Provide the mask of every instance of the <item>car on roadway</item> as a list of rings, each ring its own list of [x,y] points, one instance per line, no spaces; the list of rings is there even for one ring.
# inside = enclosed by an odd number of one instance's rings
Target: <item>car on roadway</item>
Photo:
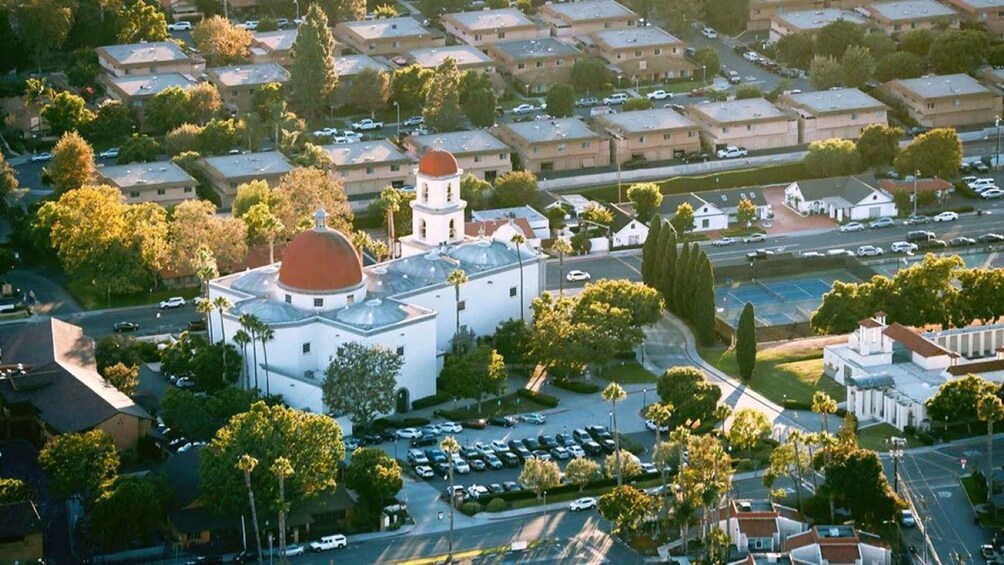
[[[732,146],[730,145],[718,150],[716,153],[717,157],[721,159],[730,159],[748,156],[748,152],[745,147]]]
[[[34,154],[30,159],[31,162],[44,162],[51,161],[53,155],[49,152],[44,152],[42,153]]]
[[[976,240],[972,238],[963,236],[959,236],[951,239],[948,243],[953,247],[960,247],[974,245],[976,244]]]
[[[138,323],[126,322],[124,321],[113,324],[113,329],[115,333],[126,333],[133,332],[137,331],[140,327]]]
[[[320,540],[310,543],[309,548],[314,552],[320,552],[335,549],[347,547],[347,537],[341,534],[334,534],[336,535],[323,536]]]
[[[588,281],[592,278],[589,273],[579,270],[571,270],[566,275],[566,280],[570,282]]]
[[[424,124],[425,121],[423,116],[411,116],[403,121],[401,125],[408,127],[418,126]]]
[[[646,95],[649,100],[660,101],[672,98],[673,94],[663,90],[658,90],[651,92]]]
[[[167,31],[173,31],[177,32],[186,31],[192,31],[193,27],[192,23],[188,21],[176,21],[178,22],[173,22],[167,25]]]
[[[1004,242],[1004,236],[994,233],[989,233],[978,236],[976,239],[980,243],[988,244],[999,243]]]
[[[652,463],[641,463],[641,468],[643,473],[648,474],[654,474],[658,472],[658,468]]]
[[[285,555],[286,557],[303,555],[305,552],[305,546],[297,544],[288,545],[285,549]]]
[[[621,105],[625,103],[629,98],[628,94],[624,93],[615,93],[607,97],[604,97],[602,101],[603,104],[608,106],[613,105]]]
[[[383,122],[372,120],[374,119],[366,118],[352,124],[352,129],[356,131],[369,131],[383,128]]]
[[[916,522],[915,518],[910,510],[906,509],[900,511],[900,523],[905,527],[916,527]]]
[[[645,422],[645,427],[651,431],[656,431],[657,429],[661,432],[669,432],[669,426],[667,425],[658,426],[654,420],[648,419]]]
[[[429,424],[418,429],[424,435],[432,435],[437,436],[442,433],[441,428],[437,425],[433,424]]]
[[[524,422],[537,425],[541,425],[546,423],[546,417],[538,413],[530,413],[522,415],[521,420]]]
[[[596,97],[589,96],[581,98],[575,102],[575,106],[580,108],[596,106],[600,104],[600,100]]]
[[[756,63],[761,59],[760,55],[754,51],[747,51],[742,55],[745,60]]]
[[[525,103],[519,105],[512,109],[512,114],[517,115],[524,115],[532,113],[535,109],[534,105]]]
[[[801,254],[802,257],[811,258],[818,258],[825,257],[825,254],[821,252],[815,251],[806,251]]]
[[[185,306],[186,302],[183,297],[171,297],[159,303],[159,309],[172,309],[181,307]]]
[[[841,226],[838,230],[842,233],[845,233],[861,231],[865,229],[865,227],[862,223],[854,221],[856,222],[850,222]]]
[[[910,215],[904,222],[905,225],[923,225],[929,223],[930,219],[925,215]]]
[[[415,428],[403,428],[398,430],[394,433],[398,438],[405,439],[413,439],[421,437],[423,435],[421,431]]]
[[[463,430],[463,426],[459,423],[448,421],[439,424],[439,428],[442,433],[461,433]]]
[[[903,253],[908,254],[916,252],[918,250],[918,246],[916,244],[904,241],[898,241],[892,243],[890,247],[891,251],[895,253]]]
[[[936,238],[936,234],[933,232],[925,230],[915,230],[907,232],[906,240],[909,242],[923,242],[925,243],[933,240]]]
[[[984,199],[998,199],[1004,196],[1004,190],[997,188],[990,188],[980,193],[980,197]]]
[[[884,254],[884,250],[880,247],[872,245],[863,245],[858,248],[856,254],[859,257],[866,257],[879,256]]]
[[[593,497],[584,497],[572,501],[569,505],[569,510],[573,512],[595,508],[597,505],[597,500]]]
[[[494,426],[503,427],[513,427],[517,424],[517,420],[511,416],[504,415],[502,416],[496,416],[489,419],[489,424]]]
[[[185,389],[194,388],[195,384],[194,380],[190,377],[183,377],[178,379],[174,382],[175,386],[181,389]]]
[[[704,27],[701,31],[703,36],[709,39],[717,39],[717,32],[713,28],[709,27]]]
[[[868,225],[869,229],[881,229],[893,227],[895,225],[895,221],[889,217],[881,217],[872,221]]]
[[[120,151],[119,147],[113,147],[99,153],[99,157],[103,159],[111,159],[118,158]]]
[[[766,241],[766,235],[761,233],[753,234],[743,237],[743,243],[747,243],[762,242]]]
[[[958,220],[959,216],[957,212],[946,211],[938,214],[933,217],[933,222],[948,222]]]
[[[712,246],[717,247],[730,246],[736,243],[736,239],[732,237],[726,236],[712,242]]]

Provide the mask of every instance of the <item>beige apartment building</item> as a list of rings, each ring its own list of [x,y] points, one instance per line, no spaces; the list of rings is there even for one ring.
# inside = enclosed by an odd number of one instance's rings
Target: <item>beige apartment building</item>
[[[923,126],[930,127],[953,127],[993,123],[996,116],[1001,114],[1002,100],[1000,95],[967,74],[946,75],[897,80],[886,83],[886,89],[894,96],[905,104],[911,117]]]
[[[662,29],[655,27],[636,27],[631,28],[596,32],[591,35],[601,57],[607,61],[624,80],[643,82],[661,82],[666,80],[691,77],[696,66],[684,57],[685,43]]]
[[[796,119],[776,107],[764,98],[759,98],[702,104],[693,104],[687,107],[685,114],[701,127],[701,138],[703,144],[713,149],[728,145],[736,145],[752,150],[769,149],[793,146],[798,144],[798,123]]]
[[[455,61],[459,70],[464,71],[472,70],[484,72],[490,74],[495,74],[495,66],[493,60],[477,48],[467,45],[455,45],[451,46],[439,47],[411,50],[404,56],[408,64],[417,64],[424,68],[435,69],[450,57]]]
[[[334,35],[341,42],[355,49],[360,53],[373,56],[377,55],[394,56],[401,55],[412,50],[446,45],[445,35],[437,30],[424,27],[411,16],[361,21],[341,22],[334,27]]]
[[[474,11],[445,14],[440,18],[447,33],[461,42],[474,47],[482,48],[487,44],[503,41],[534,39],[548,34],[548,30],[539,26],[516,8]]]
[[[166,207],[197,197],[196,191],[197,181],[176,164],[166,161],[164,162],[142,163],[101,167],[97,171],[100,182],[119,189],[129,204],[152,202]]]
[[[95,49],[99,64],[109,76],[141,75],[166,73],[196,74],[204,68],[204,62],[191,59],[177,44],[171,41],[102,46]]]
[[[403,153],[392,143],[386,140],[379,140],[337,145],[331,144],[321,146],[331,159],[331,169],[333,174],[342,180],[346,194],[350,199],[357,200],[361,197],[375,198],[386,186],[393,186],[397,188],[404,186],[411,173],[409,157]]]
[[[167,88],[174,87],[185,89],[191,88],[197,83],[191,76],[178,73],[164,73],[153,75],[136,75],[105,77],[104,81],[108,95],[133,109],[141,120],[146,102]]]
[[[876,123],[887,124],[887,106],[856,88],[844,88],[833,90],[797,93],[782,96],[778,101],[778,106],[791,110],[797,115],[798,123],[799,143],[806,144],[816,141],[835,138],[848,139],[857,139],[865,127]]]
[[[944,0],[949,4],[955,7],[959,13],[962,21],[984,24],[994,37],[998,39],[1004,38],[1004,1],[1000,0]]]
[[[880,29],[888,34],[900,33],[918,29],[931,29],[937,27],[944,27],[959,28],[959,14],[951,8],[934,0],[895,0],[886,2],[880,2],[864,5],[863,9]]]
[[[749,0],[749,14],[747,26],[747,30],[765,30],[770,29],[772,20],[776,14],[794,11],[801,11],[822,9],[825,4],[824,0]]]
[[[788,35],[805,34],[815,37],[822,28],[830,24],[841,20],[860,25],[866,25],[869,21],[857,12],[833,8],[826,8],[818,10],[788,11],[775,13],[771,20],[769,37],[772,42]]]
[[[280,152],[276,151],[209,157],[203,158],[201,162],[209,180],[211,187],[220,197],[222,208],[228,209],[232,204],[239,185],[254,180],[261,180],[273,187],[277,185],[282,176],[290,172],[293,167]]]
[[[250,49],[251,62],[256,64],[267,63],[273,63],[287,67],[290,63],[290,52],[298,34],[298,29],[282,30],[254,33]],[[340,52],[336,42],[334,53]]]
[[[622,164],[631,160],[644,159],[648,161],[662,161],[680,157],[688,153],[699,151],[701,147],[700,128],[692,120],[669,108],[654,109],[624,112],[599,116],[596,120],[597,128],[605,131],[611,136],[610,145],[614,162]]]
[[[434,149],[450,152],[456,159],[458,164],[465,172],[492,183],[499,177],[512,171],[511,148],[488,131],[476,129],[474,130],[406,137],[404,141],[404,147],[414,160],[418,160],[426,151]]]
[[[550,86],[561,83],[569,84],[571,80],[571,68],[582,54],[579,50],[551,37],[541,39],[509,41],[487,44],[487,53],[497,64],[502,75],[510,79],[516,87],[527,93],[546,93]]]
[[[289,72],[284,68],[274,63],[261,63],[235,66],[207,68],[207,77],[218,89],[225,105],[233,110],[242,111],[250,110],[252,105],[252,97],[259,87],[274,82],[285,84],[289,79]]]
[[[610,165],[610,146],[605,136],[594,132],[581,120],[573,117],[544,121],[535,121],[503,124],[492,129],[492,134],[514,149],[519,156],[524,168],[535,173],[603,167]]]
[[[612,0],[587,0],[578,2],[560,3],[547,3],[541,6],[538,13],[551,27],[551,35],[561,37],[571,37],[587,35],[596,32],[612,29],[622,29],[636,26],[639,18],[634,12],[622,5]]]

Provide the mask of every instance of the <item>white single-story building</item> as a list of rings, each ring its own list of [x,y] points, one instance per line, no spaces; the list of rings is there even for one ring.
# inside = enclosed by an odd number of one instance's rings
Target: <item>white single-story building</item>
[[[796,181],[785,187],[784,200],[787,205],[803,216],[814,215],[825,215],[838,222],[873,219],[888,216],[895,216],[897,211],[891,194],[868,183],[858,177],[835,177],[831,178]]]
[[[764,220],[771,216],[771,207],[767,202],[762,190],[758,188],[740,188],[674,195],[666,195],[660,207],[660,215],[670,220],[675,214],[678,207],[684,202],[689,203],[694,213],[694,232],[701,232],[727,229],[730,223],[737,223],[737,211],[739,202],[744,199],[750,200],[756,206],[756,220]]]
[[[613,213],[614,221],[610,228],[611,248],[632,247],[639,246],[644,244],[647,238],[649,231],[649,226],[620,207],[616,205],[612,205],[607,208]]]
[[[475,210],[471,212],[471,222],[486,222],[513,219],[518,220],[523,219],[532,231],[532,237],[541,240],[550,238],[550,221],[547,216],[530,206],[521,206],[517,207],[482,210]]]

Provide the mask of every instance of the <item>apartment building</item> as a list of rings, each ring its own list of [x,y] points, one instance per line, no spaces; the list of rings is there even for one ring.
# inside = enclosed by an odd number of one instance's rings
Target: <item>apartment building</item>
[[[934,0],[895,0],[887,2],[877,2],[861,7],[877,25],[883,31],[888,34],[900,33],[918,29],[930,29],[941,26],[959,28],[959,14],[951,8]]]
[[[639,19],[638,15],[624,6],[612,0],[588,0],[579,2],[559,3],[547,3],[541,6],[538,13],[551,28],[551,36],[570,37],[587,35],[595,32],[612,29],[622,29],[636,26]]]
[[[886,84],[887,90],[896,98],[905,104],[911,117],[923,126],[930,127],[953,127],[992,123],[1001,112],[1001,96],[967,74],[956,74],[894,80]]]
[[[334,175],[342,180],[346,194],[352,200],[363,198],[375,198],[386,186],[403,187],[411,174],[410,168],[411,160],[392,143],[386,140],[377,140],[357,143],[321,146],[331,159],[332,163],[331,168]]]
[[[163,162],[143,163],[100,167],[97,171],[100,182],[119,189],[129,204],[152,202],[164,206],[174,205],[186,200],[196,198],[197,181],[176,164],[167,161]]]
[[[283,66],[287,66],[291,63],[290,56],[291,48],[297,37],[298,29],[282,30],[254,33],[250,49],[251,62],[256,64],[265,63],[273,63]],[[336,43],[334,52],[338,53],[339,49]]]
[[[830,24],[841,20],[860,25],[868,24],[868,20],[857,12],[832,8],[826,8],[815,10],[787,11],[775,13],[771,19],[769,36],[771,41],[776,41],[788,35],[805,34],[815,37],[822,28]]]
[[[364,70],[369,69],[379,72],[390,72],[389,66],[367,55],[346,55],[333,58],[335,72],[338,77],[338,86],[334,93],[333,105],[337,107],[347,103],[352,84],[355,76]]]
[[[174,87],[185,89],[191,88],[197,83],[191,76],[173,72],[153,75],[136,75],[105,77],[104,81],[108,95],[133,109],[141,119],[146,102],[167,88]]]
[[[519,156],[524,168],[535,173],[545,173],[551,171],[574,170],[608,166],[610,162],[610,146],[605,136],[593,131],[581,120],[573,117],[552,120],[504,124],[493,129],[492,133],[515,150]]]
[[[778,99],[778,106],[792,110],[797,115],[798,125],[799,143],[806,144],[816,141],[834,138],[857,139],[866,126],[877,123],[887,124],[887,106],[856,88],[844,88],[835,90],[808,92],[784,95]]]
[[[819,10],[823,8],[825,4],[824,0],[749,0],[749,12],[747,30],[765,30],[770,29],[772,20],[776,14],[792,11]]]
[[[509,41],[487,44],[487,53],[498,65],[500,72],[511,80],[518,88],[522,86],[524,92],[543,94],[553,85],[561,83],[568,84],[571,80],[571,68],[582,54],[578,49],[550,37],[540,39]]]
[[[494,61],[479,49],[468,45],[454,45],[450,46],[419,49],[410,51],[404,56],[409,64],[417,64],[425,68],[434,69],[440,66],[446,59],[451,58],[456,62],[458,69],[465,71],[471,70],[480,71],[490,74],[495,74]]]
[[[407,152],[416,160],[429,150],[436,149],[449,152],[456,158],[459,167],[465,172],[492,183],[499,177],[512,171],[511,148],[486,130],[474,130],[406,137],[403,143]]]
[[[794,117],[780,110],[764,98],[705,103],[687,106],[686,115],[701,127],[701,142],[713,149],[728,145],[737,145],[752,150],[786,147],[798,145],[798,122]]]
[[[253,95],[259,87],[274,82],[285,84],[289,79],[289,72],[284,68],[274,63],[262,63],[258,64],[209,68],[206,72],[209,81],[217,87],[226,106],[236,111],[246,111],[251,109]]]
[[[437,30],[424,27],[411,16],[393,18],[343,22],[337,24],[334,29],[334,34],[337,39],[363,54],[393,56],[401,55],[413,49],[428,48],[446,45],[445,35]]]
[[[223,208],[229,208],[232,204],[239,185],[254,180],[261,180],[274,187],[282,177],[294,168],[279,151],[268,151],[255,153],[209,157],[203,158],[201,162],[209,180],[211,188],[219,195]]]
[[[660,82],[666,80],[691,77],[696,66],[684,57],[685,43],[662,29],[655,27],[636,27],[627,29],[607,30],[593,33],[591,37],[601,57],[607,61],[615,69],[617,74],[629,80],[643,82]]]
[[[944,0],[957,10],[963,22],[983,24],[995,38],[1000,39],[1004,38],[1004,1],[1000,0]]]
[[[488,44],[500,41],[505,41],[535,39],[548,33],[547,28],[542,28],[516,8],[506,8],[504,9],[474,11],[446,14],[442,16],[441,21],[447,33],[461,42],[474,47],[481,48]]]
[[[102,46],[95,49],[99,65],[109,76],[143,75],[168,73],[195,74],[203,69],[204,63],[192,59],[175,43],[171,41]]]
[[[610,146],[614,162],[622,164],[631,160],[663,161],[679,157],[691,152],[699,151],[701,147],[700,128],[692,120],[669,108],[659,108],[610,114],[597,117],[596,126],[610,135]]]

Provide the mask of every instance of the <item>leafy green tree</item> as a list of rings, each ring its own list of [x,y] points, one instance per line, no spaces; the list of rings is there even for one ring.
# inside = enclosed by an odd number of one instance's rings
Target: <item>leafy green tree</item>
[[[39,455],[39,463],[49,478],[49,488],[56,496],[77,498],[88,508],[98,499],[108,482],[114,479],[118,473],[119,463],[118,451],[110,435],[100,430],[93,430],[88,432],[58,435],[45,444]]]
[[[209,66],[221,66],[235,64],[247,58],[253,36],[251,32],[234,24],[221,16],[211,16],[198,23],[192,32],[192,39]],[[301,35],[303,30],[302,25],[300,29]]]
[[[231,118],[226,120],[214,119],[209,121],[198,134],[198,141],[200,153],[207,156],[216,155],[224,155],[237,145],[240,134],[240,123]]]
[[[579,58],[573,65],[571,71],[571,77],[572,85],[576,91],[583,92],[597,92],[602,91],[611,80],[611,73],[603,60],[595,57]]]
[[[386,108],[389,94],[390,74],[370,68],[366,68],[355,75],[352,80],[348,100],[354,106],[368,112],[372,115]]]
[[[202,500],[206,507],[221,515],[232,515],[243,511],[247,503],[245,478],[237,468],[238,460],[246,455],[262,462],[273,462],[280,457],[288,458],[293,471],[285,480],[285,499],[291,506],[304,499],[334,491],[339,464],[344,458],[342,432],[337,423],[327,415],[306,413],[279,405],[269,406],[259,401],[252,405],[249,411],[234,416],[217,432],[208,449],[202,450],[200,474],[203,484]],[[250,481],[257,496],[259,510],[266,515],[274,513],[278,502],[278,478],[274,473],[252,473]]]
[[[211,119],[222,108],[222,100],[218,89],[212,82],[200,82],[185,91],[188,96],[188,109],[190,118],[200,124],[204,123]]]
[[[460,106],[460,84],[461,74],[457,67],[456,59],[447,58],[436,70],[428,84],[423,111],[425,122],[432,128],[440,132],[447,132],[459,130],[461,126],[462,113]]]
[[[756,362],[757,346],[757,341],[754,308],[748,301],[741,312],[736,332],[736,359],[740,374],[744,380],[752,379]]]
[[[813,412],[820,414],[822,419],[823,429],[823,434],[829,434],[829,415],[835,413],[838,408],[836,401],[826,393],[822,391],[817,391],[813,393],[812,404],[812,408]]]
[[[0,505],[12,504],[30,499],[30,492],[27,486],[22,480],[14,478],[0,478]]]
[[[652,498],[633,486],[628,485],[617,487],[600,497],[598,504],[598,511],[603,518],[611,522],[614,532],[631,532],[637,530],[654,507]]]
[[[165,486],[154,478],[135,476],[122,476],[117,478],[97,500],[90,518],[90,525],[100,547],[108,551],[148,545],[155,540],[160,529],[165,525],[166,517],[165,504],[168,492]],[[142,515],[143,519],[136,519]]]
[[[875,61],[867,47],[856,45],[851,45],[846,50],[840,60],[842,69],[842,84],[847,87],[852,87],[861,88],[870,80],[875,68]]]
[[[493,202],[496,207],[516,207],[531,204],[536,198],[538,191],[537,178],[532,172],[524,170],[520,171],[514,170],[499,177],[496,181],[493,196]]]
[[[180,87],[172,86],[163,90],[154,96],[144,105],[144,117],[145,125],[154,133],[163,133],[171,130],[191,120],[188,93]]]
[[[742,197],[737,205],[737,223],[741,226],[751,226],[757,219],[757,209],[755,204],[748,198]]]
[[[424,68],[416,64],[407,67],[395,70],[391,76],[388,103],[392,105],[396,101],[403,112],[412,112],[420,110],[425,99],[428,85],[435,73],[433,70]]]
[[[57,190],[63,193],[75,190],[92,181],[96,175],[96,166],[94,162],[94,151],[88,142],[75,132],[70,132],[62,135],[53,149],[51,165],[48,169],[50,181]]]
[[[345,471],[346,486],[355,491],[368,504],[376,508],[382,508],[387,500],[394,497],[403,486],[402,470],[396,461],[380,448],[370,448],[362,447],[353,452],[351,460]]]
[[[549,89],[546,97],[547,111],[549,115],[560,118],[571,116],[574,112],[575,106],[575,94],[573,90],[569,85],[561,84],[557,84]]]
[[[362,20],[367,10],[367,0],[320,0],[318,5],[322,8],[328,20],[332,26],[342,22]]]
[[[464,107],[464,113],[474,126],[480,128],[489,127],[495,124],[496,114],[496,108],[498,101],[494,90],[490,88],[483,88],[472,91],[468,96],[466,105]]]
[[[870,124],[862,130],[861,136],[857,139],[856,146],[863,167],[891,165],[899,152],[899,140],[903,135],[903,129],[885,124]]]
[[[695,59],[698,65],[704,67],[702,71],[702,79],[706,80],[707,77],[713,77],[718,73],[721,68],[720,58],[718,52],[712,47],[704,47],[696,51],[695,55]]]
[[[136,125],[136,121],[130,108],[118,100],[106,100],[100,104],[94,118],[89,125],[89,131],[92,138],[107,140],[114,140],[127,136]]]
[[[922,177],[929,177],[952,178],[958,172],[962,157],[962,145],[959,137],[954,128],[942,128],[929,131],[918,136],[896,156],[894,163],[897,170],[902,174],[914,174],[917,170]]]
[[[839,507],[847,508],[858,523],[871,527],[878,526],[892,518],[894,514],[903,504],[888,483],[882,464],[876,452],[862,449],[844,449],[835,451],[830,462],[825,468],[825,480],[819,488],[819,495],[825,497],[832,496]]]
[[[635,217],[640,218],[648,218],[653,216],[657,211],[662,202],[663,198],[661,191],[657,185],[653,183],[637,183],[628,188],[627,195],[628,199],[631,200],[635,207]],[[654,221],[650,226],[654,226]]]
[[[66,42],[74,20],[75,4],[61,0],[26,0],[11,8],[14,12],[19,36],[21,43],[27,51],[31,52],[37,66],[41,73],[41,66],[52,50],[59,50]]]
[[[304,23],[299,26],[297,37],[291,49],[290,85],[291,91],[289,98],[296,111],[309,119],[315,119],[328,109],[331,97],[338,83],[338,78],[334,70],[334,39],[328,26],[329,20],[320,7],[313,5],[308,10]]]
[[[808,69],[815,54],[815,44],[812,35],[807,33],[800,33],[786,35],[778,40],[776,46],[777,51],[782,60],[789,66],[805,70]]]
[[[662,0],[650,3],[657,19],[666,23],[666,30],[682,39],[688,39],[694,34],[694,24],[702,19],[702,3],[697,0]],[[646,10],[636,10],[637,12],[646,15],[646,20],[650,19]]]
[[[155,161],[157,157],[163,150],[162,146],[156,139],[144,134],[134,134],[121,145],[119,156],[117,159],[117,164],[125,164],[137,162],[143,163],[148,162]]]
[[[186,123],[173,129],[166,134],[164,141],[164,150],[168,155],[175,156],[188,152],[198,152],[201,148],[199,140],[203,130],[202,126]]]
[[[870,54],[875,60],[879,60],[897,50],[897,44],[890,36],[882,32],[873,31],[865,34],[861,45],[869,50]]]
[[[518,320],[507,320],[499,324],[491,340],[493,347],[509,364],[521,364],[526,362],[531,348],[532,332],[525,322]]]
[[[169,39],[169,35],[166,28],[167,23],[164,12],[154,5],[146,3],[141,0],[137,0],[118,13],[116,20],[118,27],[116,38],[119,43],[126,44],[161,41]]]
[[[101,374],[107,382],[125,394],[130,395],[134,392],[138,384],[138,366],[126,366],[120,362],[105,369]]]
[[[998,396],[991,394],[987,394],[980,398],[977,403],[977,412],[979,419],[987,424],[987,469],[993,469],[993,429],[994,423],[1004,419],[1004,403]],[[995,487],[993,474],[991,471],[990,476],[990,484],[987,490],[988,498],[991,497]]]
[[[461,198],[467,202],[468,209],[477,210],[487,208],[491,200],[492,187],[490,183],[475,176],[467,172],[461,180],[460,184]]]
[[[756,409],[750,408],[743,408],[736,411],[733,415],[731,424],[728,430],[728,442],[740,450],[752,450],[770,435],[771,427],[770,422],[764,413]]]
[[[547,489],[555,487],[560,484],[560,470],[557,464],[552,461],[547,461],[537,458],[530,458],[525,463],[517,480],[522,487],[526,489],[534,492],[538,500]]]
[[[632,111],[652,109],[654,107],[652,102],[646,98],[629,98],[622,106],[623,111],[628,112]]]
[[[84,99],[68,91],[64,91],[59,93],[47,104],[41,109],[41,117],[46,121],[52,134],[59,135],[85,128],[94,120],[94,114],[86,108]]]
[[[881,82],[887,82],[896,79],[905,79],[916,78],[922,75],[925,69],[925,65],[922,58],[908,51],[896,51],[885,56],[878,60],[875,71],[876,78]]]
[[[328,214],[328,225],[344,233],[351,233],[351,228],[353,216],[341,181],[324,171],[313,168],[296,168],[280,179],[279,183],[271,193],[269,204],[274,214],[285,227],[284,237],[291,238],[312,225],[312,218],[318,207],[322,207]]]
[[[663,221],[659,215],[656,213],[651,216],[649,223],[649,232],[642,249],[642,268],[641,266],[642,281],[650,287],[656,288],[655,280],[656,268],[655,262],[662,262],[662,257],[658,256]],[[640,213],[636,213],[636,217],[644,217]],[[640,205],[635,201],[636,211]],[[630,188],[628,194],[631,199]]]
[[[663,304],[662,299],[657,291],[641,283],[629,281],[624,279],[614,280],[605,279],[587,285],[579,295],[575,307],[579,315],[590,308],[595,304],[605,303],[626,311],[629,315],[630,324],[639,327],[652,324],[658,321]]]
[[[581,215],[581,219],[604,227],[608,227],[613,223],[614,219],[613,213],[605,206],[597,204],[589,206],[585,209]]]
[[[481,344],[467,352],[457,352],[447,357],[440,378],[446,391],[455,398],[469,398],[477,401],[478,413],[481,413],[482,402],[486,396],[502,394],[505,389],[507,374],[503,357],[489,345]]]
[[[482,71],[470,70],[461,73],[459,84],[459,95],[460,105],[464,112],[468,114],[468,107],[470,95],[476,90],[487,89],[494,91],[494,86],[491,77],[486,73]]]
[[[990,40],[986,32],[974,29],[957,30],[949,29],[937,36],[932,43],[927,55],[928,61],[933,71],[938,74],[947,74],[973,72],[983,61],[989,52]]]
[[[339,355],[333,359],[325,371],[325,378],[322,390],[325,405],[336,413],[348,414],[354,426],[365,429],[378,415],[392,411],[394,407],[396,382],[403,363],[403,359],[387,347],[375,346],[369,347],[357,342],[343,344]]]
[[[764,96],[764,94],[758,86],[746,84],[748,85],[741,85],[736,88],[735,96],[737,100],[760,98]]]
[[[810,144],[808,152],[803,161],[807,169],[823,177],[840,176],[859,173],[861,169],[861,159],[854,142],[846,139],[833,139],[815,141]]]
[[[20,187],[18,178],[15,170],[4,158],[0,152],[0,214],[6,216],[12,208],[20,206],[20,201],[26,191]]]
[[[657,385],[657,391],[662,402],[673,405],[675,409],[667,425],[672,429],[682,426],[693,429],[699,428],[703,424],[713,422],[715,409],[721,397],[721,389],[707,381],[701,369],[691,366],[669,368],[659,379]]]
[[[716,337],[715,331],[716,315],[716,307],[714,291],[714,273],[710,261],[702,250],[700,254],[699,267],[697,278],[694,282],[695,286],[694,293],[692,320],[695,326],[699,342],[704,346],[710,346],[714,344]]]
[[[691,205],[686,202],[682,202],[677,208],[670,222],[677,233],[685,233],[692,230],[694,227],[694,211]]]
[[[989,394],[996,394],[995,386],[982,378],[969,374],[962,378],[949,381],[941,385],[935,395],[928,400],[926,404],[929,416],[935,422],[964,423],[968,425],[979,419],[979,400]]]
[[[932,30],[924,29],[917,29],[906,32],[899,38],[899,49],[910,52],[922,58],[927,56],[933,43],[935,35]]]
[[[864,31],[862,26],[843,19],[839,19],[820,29],[816,36],[815,51],[816,56],[832,57],[839,60],[850,46],[861,46],[864,42]]]
[[[818,90],[825,90],[842,85],[843,75],[843,68],[839,60],[832,56],[816,55],[812,60],[810,67],[810,79],[812,86]]]
[[[589,459],[581,457],[576,457],[567,464],[565,471],[565,475],[568,482],[578,485],[580,494],[591,481],[598,479],[602,476],[599,464]]]

